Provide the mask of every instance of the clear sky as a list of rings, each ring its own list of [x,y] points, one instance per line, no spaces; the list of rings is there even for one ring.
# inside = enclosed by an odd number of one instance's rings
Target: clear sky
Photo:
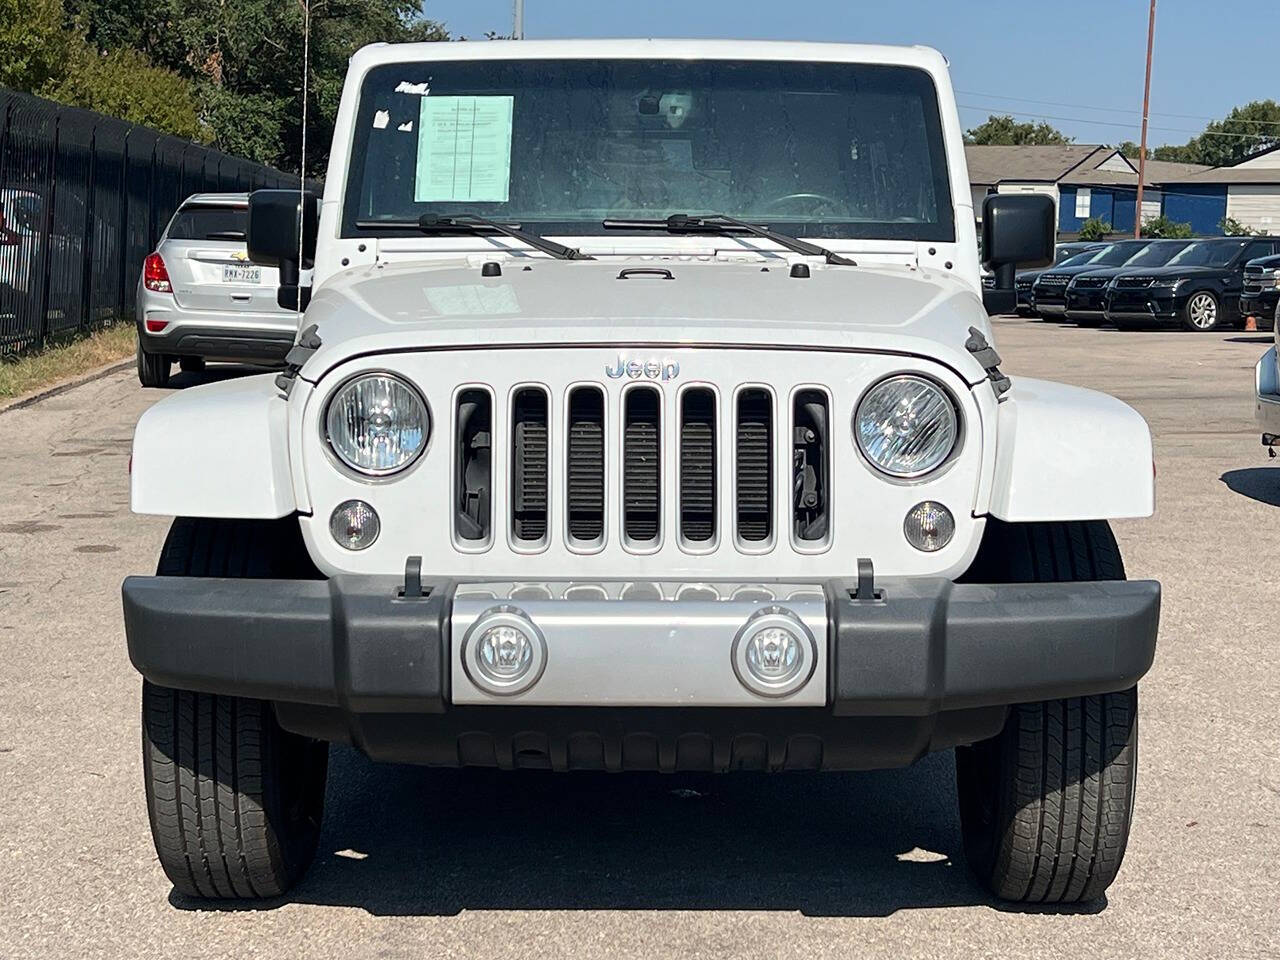
[[[991,113],[1012,113],[1021,120],[1045,120],[1083,143],[1139,140],[1148,0],[759,0],[525,0],[526,38],[605,37],[711,37],[931,44],[950,59],[963,125],[971,127]],[[1150,143],[1183,143],[1233,107],[1253,99],[1280,98],[1280,15],[1278,0],[1158,0]],[[424,0],[425,15],[444,22],[453,34],[479,39],[488,31],[511,33],[513,0]]]

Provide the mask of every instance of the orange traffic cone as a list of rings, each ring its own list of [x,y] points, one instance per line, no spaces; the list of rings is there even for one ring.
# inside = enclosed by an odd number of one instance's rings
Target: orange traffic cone
[[[1257,320],[1255,316],[1250,315],[1246,318],[1245,329],[1244,327],[1245,332],[1257,332],[1258,330]]]

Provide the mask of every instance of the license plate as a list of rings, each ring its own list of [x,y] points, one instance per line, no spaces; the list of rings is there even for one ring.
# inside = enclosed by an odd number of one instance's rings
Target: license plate
[[[226,264],[223,268],[223,275],[222,279],[224,283],[260,284],[261,278],[261,266],[255,265]]]

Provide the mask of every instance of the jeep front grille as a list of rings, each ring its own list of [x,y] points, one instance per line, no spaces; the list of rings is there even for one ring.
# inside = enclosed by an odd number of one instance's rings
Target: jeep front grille
[[[671,536],[690,554],[712,550],[726,534],[746,553],[770,549],[776,538],[789,536],[797,547],[822,550],[830,540],[832,446],[830,401],[825,388],[796,388],[785,398],[762,386],[745,386],[726,398],[704,385],[680,390],[671,409],[658,386],[635,383],[611,399],[602,386],[587,384],[570,387],[557,414],[557,398],[541,386],[518,386],[510,392],[506,417],[494,417],[494,394],[486,387],[468,386],[456,391],[454,437],[454,538],[461,548],[484,550],[495,533],[520,551],[540,550],[555,536],[578,552],[590,552],[604,545],[609,484],[619,483],[621,545],[631,552],[652,552]],[[493,530],[493,489],[506,489],[504,527]],[[789,464],[790,503],[778,501],[778,470]],[[663,461],[669,449],[675,461],[671,470]],[[665,517],[672,517],[673,530],[664,529]],[[612,449],[620,461],[611,467]]]
[[[772,438],[773,430],[771,397],[765,389],[753,388],[742,391],[738,396],[736,414],[736,521],[738,537],[745,542],[758,543],[769,540],[772,529],[773,512],[772,493]]]
[[[584,545],[599,543],[603,537],[605,503],[604,396],[599,387],[576,387],[570,392],[568,407],[566,471],[567,504],[566,509],[568,534],[571,541]]]
[[[623,528],[625,539],[634,544],[652,544],[658,540],[661,520],[660,487],[661,470],[660,437],[661,426],[660,395],[653,387],[635,387],[624,395],[623,450]]]
[[[540,388],[526,387],[517,391],[513,397],[511,481],[512,533],[515,540],[535,543],[543,541],[547,533],[548,500],[548,404],[546,392]]]
[[[679,487],[680,505],[680,536],[691,543],[705,543],[714,539],[717,501],[716,494],[716,406],[714,393],[706,388],[694,388],[683,392],[680,409]]]

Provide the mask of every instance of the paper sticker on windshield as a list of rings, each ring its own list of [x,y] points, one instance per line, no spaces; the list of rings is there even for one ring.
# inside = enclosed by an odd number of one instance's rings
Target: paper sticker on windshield
[[[415,181],[415,202],[507,202],[509,194],[513,107],[513,96],[426,96],[421,101]]]

